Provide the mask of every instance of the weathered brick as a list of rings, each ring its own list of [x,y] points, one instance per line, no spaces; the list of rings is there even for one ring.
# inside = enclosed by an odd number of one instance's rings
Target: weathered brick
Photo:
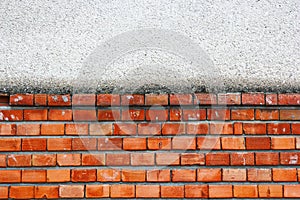
[[[73,138],[72,141],[72,150],[75,151],[79,150],[83,151],[88,150],[96,150],[97,148],[97,139],[95,138]]]
[[[168,105],[168,95],[166,94],[146,94],[145,97],[145,105],[159,105],[163,106],[164,105]]]
[[[29,136],[36,135],[40,135],[41,130],[40,129],[40,124],[18,124],[17,127],[17,135],[31,135]]]
[[[256,154],[255,152],[256,165],[279,165],[279,153],[271,152],[257,152]]]
[[[160,135],[161,133],[161,124],[149,123],[141,123],[139,124],[138,125],[138,135]]]
[[[196,170],[192,169],[180,169],[176,170],[172,170],[172,181],[175,182],[195,182],[196,180]]]
[[[297,148],[295,146],[295,138],[282,137],[280,138],[271,138],[271,148],[274,149],[293,149]]]
[[[71,121],[72,119],[72,110],[70,109],[50,109],[48,114],[49,118],[49,121]]]
[[[31,199],[35,197],[34,194],[34,186],[11,186],[10,189],[9,193],[9,197],[13,199]]]
[[[156,121],[167,121],[168,119],[168,111],[167,109],[151,108],[147,110],[146,111],[146,120],[149,121],[155,122]]]
[[[171,148],[171,138],[164,138],[160,137],[162,138],[148,138],[147,143],[147,148],[150,150],[170,150]]]
[[[260,135],[268,133],[267,132],[267,125],[264,123],[243,123],[243,133],[246,134]]]
[[[227,150],[241,150],[245,149],[245,143],[244,138],[230,137],[223,137],[222,139],[221,137],[222,149]]]
[[[46,170],[22,170],[22,182],[29,183],[41,183],[46,182]]]
[[[154,154],[152,153],[132,153],[131,156],[131,165],[136,166],[149,166],[154,165]]]
[[[59,187],[57,186],[36,186],[35,189],[35,198],[38,199],[46,198],[47,199],[54,199],[59,197]]]
[[[145,170],[122,170],[121,174],[121,178],[123,182],[145,182],[146,180],[146,174]]]
[[[114,126],[114,135],[136,135],[137,133],[137,125],[135,124],[118,123],[115,123]]]
[[[47,147],[48,151],[68,151],[72,149],[72,139],[70,138],[48,138],[47,141]]]
[[[10,103],[8,104],[12,105],[16,105],[21,106],[21,105],[28,106],[33,106],[33,102],[34,96],[33,94],[13,94],[15,95],[10,95]]]
[[[34,97],[34,105],[37,106],[47,106],[47,94],[35,94]]]
[[[13,138],[0,138],[0,151],[20,151],[21,149],[21,139],[19,138],[11,139]]]
[[[157,153],[156,156],[156,164],[159,165],[179,165],[180,161],[180,154],[176,153]]]
[[[193,121],[206,120],[206,109],[183,109],[183,114],[182,119],[186,121]]]
[[[193,96],[190,94],[170,94],[170,105],[192,105],[193,103]]]
[[[72,106],[95,106],[96,100],[96,95],[94,94],[74,94],[72,97]]]
[[[234,197],[239,198],[257,198],[258,196],[257,185],[234,185]]]
[[[158,185],[136,185],[136,198],[159,198],[160,196],[160,186]]]
[[[100,166],[105,165],[105,154],[82,154],[82,165],[85,166]]]
[[[121,117],[120,110],[118,109],[99,109],[98,112],[98,120],[101,121],[116,121],[121,119]]]
[[[297,169],[295,168],[285,169],[277,168],[273,168],[272,171],[273,177],[273,181],[278,182],[292,182],[297,181]]]
[[[64,124],[42,124],[41,127],[41,135],[64,135]]]
[[[90,135],[112,135],[112,124],[91,124],[89,125],[90,127],[89,131]]]
[[[278,105],[300,105],[300,95],[298,94],[278,94]]]
[[[96,110],[91,110],[92,109],[88,110],[73,110],[73,121],[97,121],[98,118],[97,117]]]
[[[258,187],[259,197],[264,198],[282,198],[283,196],[283,189],[282,185],[258,185]]]
[[[18,155],[12,154],[7,156],[7,165],[11,167],[30,167],[31,165],[31,155]]]
[[[245,105],[264,105],[265,103],[265,94],[263,93],[242,93],[242,104]]]
[[[97,97],[97,105],[100,106],[116,106],[120,105],[120,95],[116,94],[98,94]]]
[[[271,142],[269,137],[247,137],[246,140],[246,149],[251,150],[266,150],[271,148]]]
[[[109,185],[86,185],[86,197],[89,198],[107,198],[109,197],[110,187]]]
[[[60,185],[59,190],[59,197],[64,198],[83,198],[84,196],[84,185]]]
[[[222,180],[226,182],[226,181],[229,182],[236,181],[241,182],[245,182],[247,180],[246,169],[223,169],[222,174]]]
[[[266,181],[264,182],[270,181],[268,182],[272,181],[271,169],[265,169],[249,168],[251,169],[247,169],[248,177],[248,181],[253,182],[261,182]]]
[[[204,154],[200,153],[182,153],[181,156],[181,165],[204,165],[205,163],[205,158]]]
[[[205,123],[206,124],[202,123],[187,123],[186,127],[187,126],[186,130],[187,128],[187,134],[208,134],[209,132],[209,124]]]
[[[57,154],[57,164],[60,166],[79,166],[81,163],[81,155],[79,154]]]
[[[146,150],[147,143],[146,138],[124,138],[123,141],[123,149],[126,150]]]
[[[204,150],[217,150],[221,149],[221,145],[220,138],[218,137],[197,137],[197,149]]]
[[[254,120],[254,109],[232,109],[231,112],[231,119],[234,120]]]
[[[237,153],[231,153],[230,156],[230,164],[234,166],[245,166],[252,165],[250,166],[254,165],[254,153],[241,152],[241,153],[239,152]]]
[[[10,136],[8,135],[15,135],[16,133],[16,125],[14,124],[0,124],[0,136],[6,135]]]
[[[98,150],[121,150],[122,148],[123,143],[123,139],[121,138],[98,138]]]
[[[170,170],[168,169],[163,169],[159,170],[153,169],[155,170],[151,170],[147,171],[147,182],[170,182]]]
[[[222,94],[218,94],[218,104],[227,105],[240,105],[241,103],[241,94],[239,93],[226,93]]]
[[[216,169],[203,168],[204,169],[197,169],[197,181],[202,182],[220,182],[222,179],[222,173],[220,168]]]
[[[54,94],[52,95],[48,95],[48,105],[51,106],[71,106],[71,98],[69,94],[63,95],[58,95]]]
[[[134,198],[135,196],[135,186],[133,185],[117,184],[119,185],[111,185],[110,196],[112,198]]]
[[[168,186],[165,185],[161,186],[161,197],[164,198],[183,198],[184,196],[184,186]]]
[[[256,109],[255,115],[255,119],[258,120],[279,120],[279,110],[271,109]]]
[[[145,120],[145,113],[144,109],[123,109],[122,111],[122,115],[121,119],[127,121],[141,121]]]
[[[124,94],[126,95],[121,95],[121,105],[144,105],[145,101],[145,99],[144,95],[138,94]]]
[[[106,154],[106,165],[111,166],[118,166],[129,165],[130,163],[130,154],[124,154],[118,153],[116,154]]]
[[[93,182],[97,180],[96,169],[73,169],[71,173],[72,181],[73,182]]]
[[[232,198],[233,196],[233,194],[232,185],[209,185],[209,198]]]
[[[32,165],[35,166],[56,166],[56,160],[57,162],[56,155],[54,154],[33,154],[32,157]]]
[[[230,161],[229,157],[229,153],[209,153],[207,154],[206,155],[206,165],[229,165]]]
[[[185,197],[188,198],[208,198],[208,186],[206,185],[185,185]]]
[[[195,96],[194,100],[194,104],[206,105],[217,104],[217,99],[215,94],[200,93],[196,93]]]
[[[300,110],[282,110],[284,109],[280,110],[280,120],[300,120]]]
[[[172,149],[183,150],[195,150],[196,148],[196,138],[190,137],[176,137],[172,138]]]
[[[98,169],[97,172],[97,181],[102,182],[117,182],[121,181],[121,174],[119,170],[115,169]]]
[[[21,182],[21,170],[0,170],[0,183],[17,183]]]
[[[291,133],[290,124],[288,123],[269,123],[267,126],[267,130],[268,134],[289,134]]]
[[[26,138],[22,139],[22,151],[45,151],[46,149],[47,144],[47,140],[42,138]]]

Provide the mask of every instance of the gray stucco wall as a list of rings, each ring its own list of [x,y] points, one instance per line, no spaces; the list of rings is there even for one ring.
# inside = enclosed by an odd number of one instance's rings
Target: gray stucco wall
[[[74,1],[56,0],[37,0],[33,1],[21,0],[1,0],[0,5],[0,92],[30,92],[34,90],[38,92],[49,91],[47,92],[67,91],[75,87],[74,82],[84,82],[85,86],[91,84],[89,70],[85,69],[90,57],[104,41],[108,41],[118,35],[129,31],[153,28],[173,31],[188,38],[199,46],[211,60],[218,73],[218,79],[223,82],[227,91],[253,90],[293,91],[300,90],[300,0],[169,0],[165,1],[143,0],[138,1],[112,0],[78,0]],[[197,85],[208,77],[195,74],[197,67],[189,71],[189,63],[185,60],[164,52],[145,49],[135,52],[129,52],[109,65],[110,81],[100,80],[104,78],[103,74],[98,74],[100,84],[96,87],[102,87],[107,83],[110,88],[121,80],[128,85],[134,83],[138,84],[140,79],[158,77],[153,84],[161,85],[160,81],[167,80],[174,86],[181,85],[192,80]],[[160,63],[157,68],[147,68],[150,62]],[[172,76],[162,69],[172,69],[178,75]]]

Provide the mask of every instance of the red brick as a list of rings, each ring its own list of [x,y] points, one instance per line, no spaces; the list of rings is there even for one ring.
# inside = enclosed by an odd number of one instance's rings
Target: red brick
[[[70,109],[50,109],[49,112],[49,121],[71,121],[72,119],[72,110]]]
[[[9,139],[0,138],[0,151],[20,151],[21,149],[21,140],[20,138],[16,139],[8,138]]]
[[[160,186],[158,185],[136,185],[136,197],[139,198],[159,198],[160,196]]]
[[[146,150],[146,138],[124,138],[123,141],[123,149],[126,150]]]
[[[256,114],[255,116],[256,120],[279,120],[279,110],[269,109],[256,109]]]
[[[161,197],[164,198],[183,198],[184,196],[184,186],[168,186],[165,185],[161,186]]]
[[[277,94],[266,94],[266,105],[277,105],[278,103],[278,98]]]
[[[98,120],[101,121],[116,121],[121,119],[120,110],[116,109],[102,109],[98,110]]]
[[[234,166],[246,166],[250,165],[253,166],[254,164],[254,153],[249,153],[244,152],[240,153],[231,153],[230,158],[231,162],[229,163]]]
[[[240,150],[245,149],[245,143],[244,138],[230,137],[225,137],[221,138],[222,145],[222,149],[225,150]]]
[[[130,163],[130,154],[124,154],[118,153],[116,154],[106,154],[106,165],[109,166],[118,166],[129,165]]]
[[[271,152],[270,153],[258,152],[259,153],[255,153],[256,165],[279,165],[279,153],[275,153]]]
[[[168,95],[166,94],[146,94],[145,97],[145,105],[168,105]]]
[[[180,161],[180,154],[176,153],[157,153],[156,156],[156,164],[159,165],[179,165]]]
[[[21,171],[19,170],[0,170],[0,183],[17,183],[21,182]]]
[[[46,182],[46,170],[22,170],[22,182],[31,183],[35,183],[40,182],[38,183]]]
[[[208,198],[208,186],[206,185],[185,185],[185,197],[188,198]]]
[[[100,106],[116,106],[120,105],[120,95],[114,94],[98,94],[97,97],[97,105]]]
[[[5,168],[6,166],[6,155],[0,155],[0,168]]]
[[[284,137],[286,138],[272,138],[271,141],[271,145],[272,149],[295,149],[295,138],[290,138]]]
[[[240,105],[241,103],[241,94],[239,93],[228,93],[224,94],[218,94],[218,104],[227,105]]]
[[[207,154],[206,155],[206,165],[229,165],[230,162],[229,155],[228,153],[209,153]]]
[[[193,121],[206,120],[206,109],[183,109],[183,120],[188,121],[186,120]]]
[[[146,120],[149,121],[164,121],[168,120],[168,110],[166,109],[161,109],[151,108],[148,110],[146,110]]]
[[[172,181],[175,182],[195,182],[196,180],[196,170],[190,169],[180,169],[176,170],[172,170]]]
[[[102,182],[120,182],[121,180],[121,174],[119,170],[113,169],[98,169],[97,172],[97,181]]]
[[[192,105],[193,103],[193,96],[190,94],[170,94],[170,105]]]
[[[233,130],[234,128],[234,134],[237,135],[242,135],[243,133],[243,123],[239,122],[235,122],[234,125]]]
[[[217,150],[221,149],[221,145],[220,138],[216,137],[198,137],[197,140],[197,149],[204,150]]]
[[[300,105],[300,95],[298,94],[278,94],[278,105]]]
[[[264,198],[279,198],[283,197],[283,190],[282,185],[258,185],[258,187],[259,197]]]
[[[40,124],[18,124],[17,127],[17,135],[40,135]]]
[[[146,180],[146,174],[145,170],[122,170],[121,175],[123,183],[124,182],[145,182]]]
[[[263,93],[243,93],[242,96],[242,104],[245,105],[264,105],[265,103],[265,94]]]
[[[129,121],[141,121],[145,120],[145,113],[144,109],[123,109],[122,112],[122,120]]]
[[[132,153],[131,156],[131,165],[136,166],[150,166],[154,165],[154,154],[152,153]]]
[[[247,180],[246,169],[223,169],[222,174],[222,180],[226,182],[230,182],[234,181],[243,182]]]
[[[42,199],[42,198],[51,199],[56,198],[56,200],[59,196],[59,187],[57,186],[36,186],[35,189],[35,198]]]
[[[105,164],[105,154],[82,154],[82,165],[85,166],[101,166]]]
[[[209,185],[209,198],[232,198],[233,196],[232,185]]]
[[[280,110],[280,120],[300,120],[300,110]]]
[[[278,182],[290,182],[297,181],[297,170],[296,168],[286,169],[277,168],[273,168],[272,171],[273,177],[273,181]]]
[[[172,135],[185,134],[185,124],[181,123],[176,123],[168,124],[166,123],[162,125],[162,135]]]
[[[202,169],[196,169],[198,170],[197,173],[197,181],[200,182],[220,182],[222,180],[221,177],[221,169],[214,169],[204,168]]]
[[[134,198],[135,196],[135,187],[134,185],[130,185],[120,184],[118,185],[111,185],[110,197],[113,198]]]
[[[115,124],[114,125],[114,135],[136,135],[137,133],[137,125],[135,124],[118,123],[117,123]]]
[[[48,95],[48,105],[51,106],[71,106],[71,98],[69,94],[63,95],[56,95],[52,94],[54,95]]]
[[[0,136],[7,135],[15,135],[16,133],[16,125],[14,124],[0,124]]]
[[[73,110],[73,121],[97,121],[97,119],[98,119],[96,114],[96,110]]]
[[[108,198],[109,196],[110,186],[108,185],[86,185],[86,197],[89,198]]]
[[[31,166],[31,155],[16,155],[12,154],[7,156],[7,162],[8,166],[13,167],[27,167]]]
[[[33,106],[33,101],[34,95],[32,94],[13,94],[15,95],[10,95],[10,105],[16,105],[20,106],[22,105],[29,106]]]
[[[72,139],[70,138],[48,138],[47,141],[47,147],[48,151],[67,151],[71,150],[72,144]]]
[[[204,154],[194,153],[185,153],[181,154],[181,165],[204,165],[205,163],[205,158]]]
[[[300,134],[300,123],[293,123],[292,125],[291,123],[292,129],[292,133],[295,134]]]
[[[142,124],[138,124],[138,135],[160,135],[161,133],[161,124],[147,123],[140,123]]]
[[[64,124],[42,124],[41,127],[41,135],[64,135]]]
[[[10,186],[9,197],[15,199],[30,199],[34,198],[34,186]]]
[[[207,119],[210,120],[230,120],[230,110],[228,109],[208,109],[207,112]]]
[[[300,187],[299,183],[298,185],[294,184],[296,185],[286,185],[282,186],[284,187],[284,197],[291,198],[300,198]]]
[[[8,187],[4,186],[1,186],[0,189],[0,199],[8,199]]]
[[[46,149],[47,142],[46,139],[38,138],[26,138],[22,139],[22,151],[45,151]]]
[[[123,139],[121,138],[98,138],[98,150],[120,150],[122,149]]]
[[[47,182],[69,182],[70,180],[70,169],[51,169],[47,170]]]
[[[249,137],[247,138],[246,139],[246,149],[251,150],[266,150],[271,148],[270,142],[270,138],[268,137]]]
[[[88,124],[66,124],[65,131],[67,136],[68,135],[88,135]]]
[[[234,197],[239,198],[257,198],[258,196],[257,185],[234,185]]]
[[[208,134],[209,132],[209,124],[206,124],[202,123],[204,124],[194,123],[188,123],[187,126],[187,134]]]
[[[95,138],[73,138],[72,141],[72,150],[75,151],[79,150],[83,151],[88,150],[97,150],[97,139]]]
[[[9,106],[9,95],[7,94],[0,94],[0,106]]]
[[[0,121],[22,121],[23,119],[23,110],[0,110]]]
[[[233,124],[231,123],[211,123],[210,126],[210,133],[213,134],[233,134]]]
[[[268,127],[267,130],[268,134],[289,134],[291,133],[290,124],[288,123],[271,123],[266,126]]]
[[[32,157],[32,165],[35,166],[56,166],[56,155],[54,154],[34,154]]]
[[[206,105],[217,104],[217,99],[215,94],[214,94],[199,93],[195,94],[194,103],[195,104]]]
[[[72,105],[75,106],[95,106],[96,99],[96,95],[94,94],[74,94],[72,97]]]
[[[300,152],[281,152],[280,155],[280,164],[285,165],[300,165]]]
[[[169,169],[165,169],[159,170],[153,169],[155,170],[151,170],[147,171],[147,182],[168,182],[172,181],[170,179],[170,171]]]
[[[243,126],[243,133],[246,134],[251,134],[258,135],[265,134],[267,133],[266,128],[267,130],[267,125],[263,123],[244,123]]]
[[[43,121],[47,120],[47,118],[48,110],[44,109],[43,110],[39,109],[34,109],[36,110],[24,110],[24,120],[31,121]],[[51,116],[49,112],[49,117]],[[49,120],[51,120],[50,118]]]
[[[47,94],[35,94],[34,97],[34,105],[37,106],[47,106]]]
[[[96,169],[73,169],[71,174],[72,178],[72,182],[92,182],[96,181],[97,177],[96,173]]]
[[[145,100],[144,95],[136,94],[125,94],[127,95],[122,95],[121,98],[121,105],[144,105]]]
[[[83,198],[84,196],[84,185],[60,185],[59,190],[59,196],[62,198]]]
[[[171,148],[171,138],[148,138],[147,143],[147,145],[148,149],[153,150],[170,150]]]
[[[81,155],[79,154],[57,154],[57,164],[60,166],[79,166],[81,163]]]
[[[170,108],[170,121],[181,121],[182,119],[182,110],[179,108]]]
[[[91,124],[89,125],[90,127],[90,135],[112,135],[112,124]]]
[[[231,112],[231,119],[234,120],[254,120],[254,109],[232,109]]]
[[[265,182],[269,181],[268,182],[272,181],[271,169],[263,169],[251,168],[247,170],[248,176],[248,181],[253,182],[261,182],[265,181]]]
[[[196,140],[195,138],[187,137],[174,137],[172,140],[172,149],[185,150],[195,150],[196,148]]]

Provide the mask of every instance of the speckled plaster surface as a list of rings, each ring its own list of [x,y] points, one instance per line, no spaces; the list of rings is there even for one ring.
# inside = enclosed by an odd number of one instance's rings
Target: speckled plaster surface
[[[3,0],[0,3],[0,92],[65,92],[79,88],[76,83],[80,82],[102,91],[106,88],[112,88],[122,80],[122,88],[134,83],[141,87],[139,80],[154,77],[160,77],[150,84],[158,86],[166,85],[161,80],[168,80],[174,91],[187,83],[191,84],[193,88],[201,88],[204,83],[208,83],[210,78],[203,75],[194,76],[196,69],[188,70],[190,62],[164,52],[149,50],[142,50],[125,54],[109,65],[110,82],[103,80],[104,76],[100,74],[95,76],[97,84],[90,79],[91,75],[86,67],[90,57],[102,43],[128,31],[152,28],[173,31],[189,38],[201,48],[211,60],[214,67],[218,72],[218,78],[226,91],[300,91],[300,0],[255,0],[251,1],[221,0],[207,0],[203,1],[191,0],[174,0],[158,1],[148,0],[134,1],[112,0],[78,0],[74,1],[48,0],[25,1]],[[149,61],[159,63],[159,67],[149,67]],[[165,67],[174,71],[171,75],[165,70],[159,71]]]

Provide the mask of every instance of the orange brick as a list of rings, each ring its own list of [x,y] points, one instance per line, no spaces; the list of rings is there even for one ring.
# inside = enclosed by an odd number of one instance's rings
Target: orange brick
[[[10,138],[8,139],[0,138],[0,151],[20,151],[21,149],[21,139],[14,139]]]
[[[47,106],[47,94],[35,94],[34,97],[34,105],[37,106]]]
[[[248,181],[249,181],[253,182],[272,181],[271,169],[262,169],[252,168],[247,170],[248,176]]]
[[[208,198],[208,186],[206,185],[185,185],[185,197],[188,198]]]
[[[114,135],[136,135],[137,133],[137,125],[135,124],[118,123],[117,123],[115,124],[114,125]]]
[[[229,155],[228,153],[209,153],[207,154],[206,155],[206,165],[229,165],[230,162]]]
[[[90,135],[112,135],[112,124],[90,124]]]
[[[36,109],[34,110],[24,110],[24,120],[31,121],[43,121],[47,120],[47,116],[48,110],[44,109],[40,110],[42,109]]]
[[[300,105],[300,95],[298,94],[278,94],[278,105]]]
[[[157,153],[156,156],[156,164],[159,165],[179,165],[180,159],[180,155],[177,153]]]
[[[83,198],[84,196],[84,185],[60,185],[59,190],[59,196],[62,198]]]
[[[295,138],[272,138],[271,141],[271,148],[274,149],[295,149]]]
[[[270,139],[269,137],[250,137],[246,138],[246,149],[251,150],[266,150],[271,148]]]
[[[218,104],[227,105],[240,105],[241,103],[241,94],[239,93],[228,93],[224,94],[218,94]]]
[[[209,198],[232,198],[233,196],[232,185],[209,185]]]
[[[257,198],[258,196],[257,185],[234,185],[234,197],[239,198]]]
[[[97,150],[97,139],[95,138],[73,138],[72,141],[72,149],[73,151],[82,150],[82,151],[89,150]]]
[[[121,181],[121,174],[119,170],[113,169],[98,169],[97,172],[97,181],[102,182],[117,182]]]
[[[23,119],[23,110],[0,110],[0,121],[22,121]]]
[[[283,189],[282,185],[259,185],[258,187],[259,197],[264,198],[279,198],[283,197]]]
[[[146,94],[145,97],[145,105],[168,105],[168,95],[166,94]]]
[[[48,138],[47,141],[47,145],[48,151],[67,151],[71,150],[72,144],[72,139],[70,138]]]
[[[268,134],[289,134],[291,133],[290,124],[288,123],[270,123],[269,125],[268,123],[268,128],[267,130]]]
[[[176,170],[172,170],[172,181],[175,182],[195,182],[196,180],[196,170],[190,169],[180,169]]]
[[[171,138],[148,138],[147,143],[147,145],[148,149],[153,150],[170,150],[171,148]]]
[[[146,138],[124,138],[123,141],[123,149],[126,150],[146,150]]]
[[[64,124],[42,124],[41,127],[41,135],[64,135]]]
[[[182,120],[182,109],[178,108],[170,108],[170,121],[178,121]]]
[[[184,186],[168,186],[165,185],[161,186],[161,197],[164,198],[183,198],[184,196]]]
[[[86,197],[89,198],[108,198],[109,196],[110,186],[108,185],[86,185]]]
[[[231,160],[230,164],[234,166],[243,166],[254,165],[254,153],[247,153],[243,152],[241,153],[234,153],[230,154],[230,160]]]
[[[237,181],[242,182],[246,181],[247,177],[246,173],[246,169],[223,169],[222,177],[223,181],[230,181],[228,182]]]
[[[105,164],[105,154],[82,154],[82,165],[85,166],[101,166]]]
[[[204,168],[202,169],[197,169],[197,181],[202,182],[218,182],[222,180],[221,177],[221,169],[212,169]]]
[[[197,149],[204,150],[217,150],[221,148],[221,144],[220,139],[219,137],[198,137],[197,140]]]
[[[123,183],[124,182],[145,182],[146,180],[146,174],[145,170],[122,170],[121,175]]]
[[[242,104],[245,105],[264,105],[265,103],[265,94],[263,93],[243,93],[242,96]]]
[[[15,135],[16,133],[16,125],[14,124],[0,124],[0,136],[7,135]]]
[[[284,182],[282,181],[288,182],[297,181],[297,170],[296,168],[286,169],[273,168],[272,170],[273,176],[273,181],[278,182]]]
[[[59,196],[59,187],[57,186],[36,186],[35,189],[35,198],[41,199],[42,198],[51,199],[60,197]]]
[[[291,198],[300,198],[300,187],[299,183],[298,185],[294,184],[296,185],[286,185],[282,186],[284,187],[284,197]]]
[[[124,94],[126,95],[121,95],[121,105],[144,105],[145,101],[145,99],[144,95],[138,94]]]
[[[123,109],[122,112],[122,118],[120,119],[127,121],[141,121],[145,120],[145,113],[144,109]]]
[[[172,149],[185,150],[195,150],[196,148],[196,138],[188,137],[176,137],[172,138]]]
[[[170,182],[170,171],[169,169],[165,169],[159,170],[153,169],[155,170],[151,170],[147,171],[147,182]]]
[[[48,105],[51,106],[71,106],[71,98],[69,94],[63,95],[58,95],[52,94],[54,95],[48,95]]]
[[[280,155],[280,164],[285,165],[300,165],[300,153],[298,152],[281,152]]]
[[[136,166],[149,166],[154,165],[154,154],[152,153],[132,153],[131,156],[131,165]]]
[[[74,94],[72,97],[72,106],[95,106],[96,100],[96,95],[94,94]]]
[[[173,135],[184,134],[185,132],[185,124],[181,123],[177,123],[167,124],[166,123],[162,125],[162,135]]]
[[[300,110],[280,110],[280,120],[300,120]]]
[[[255,153],[256,165],[279,165],[279,153],[269,152],[271,153],[257,152],[259,153]]]
[[[186,120],[190,121],[193,121],[206,120],[206,109],[183,109],[183,120],[188,121]]]
[[[233,124],[231,123],[211,123],[210,126],[210,133],[213,134],[233,134]]]
[[[34,183],[41,182],[39,183],[46,182],[46,170],[22,170],[22,182],[29,183]]]
[[[54,154],[35,154],[33,155],[32,156],[32,165],[35,166],[56,166],[56,155]]]
[[[4,186],[1,186],[0,189],[0,199],[8,199],[8,187]]]
[[[246,134],[251,134],[258,135],[265,134],[267,133],[266,129],[267,125],[263,123],[243,123],[243,133]]]
[[[97,105],[100,106],[116,106],[120,105],[120,95],[114,94],[98,94],[97,97]]]
[[[208,134],[209,132],[209,124],[205,124],[193,123],[188,123],[187,126],[187,134]]]
[[[38,124],[18,124],[17,127],[17,135],[40,135],[40,125]]]
[[[278,103],[278,95],[276,94],[266,94],[266,105],[277,105]]]
[[[66,124],[66,135],[88,135],[88,124]]]
[[[19,170],[1,170],[0,173],[0,183],[17,183],[21,182],[21,171]]]
[[[15,199],[30,199],[34,198],[34,186],[10,186],[9,197]]]
[[[193,96],[190,94],[170,94],[170,105],[192,105],[193,103]]]
[[[159,198],[160,196],[160,186],[158,185],[136,185],[136,197],[139,198]]]
[[[295,134],[300,134],[300,123],[293,123],[292,125],[291,123],[292,129],[292,133]]]
[[[34,95],[32,94],[13,94],[15,95],[10,95],[10,103],[8,104],[12,105],[16,105],[20,106],[22,105],[29,106],[33,106],[33,101]]]
[[[101,121],[116,121],[121,119],[121,117],[120,110],[118,109],[99,109],[98,112],[98,120]]]
[[[119,185],[111,185],[110,197],[113,198],[131,198],[135,197],[135,186],[133,185],[117,184]]]
[[[96,169],[73,169],[71,173],[72,178],[72,182],[92,182],[96,181],[97,177],[96,173]]]
[[[6,166],[6,155],[0,155],[0,168],[5,168]]]
[[[97,119],[96,110],[73,110],[73,121],[97,121]]]
[[[38,138],[26,138],[22,139],[22,151],[45,151],[46,149],[47,142],[46,139]]]
[[[70,180],[70,169],[51,169],[47,170],[47,182],[69,182]]]
[[[50,109],[48,114],[50,122],[51,121],[71,121],[72,119],[72,110],[70,109]]]
[[[27,167],[31,166],[31,155],[16,155],[12,154],[7,156],[7,162],[8,166],[13,167]]]
[[[160,135],[161,133],[161,126],[160,124],[150,123],[140,123],[142,124],[138,124],[138,135]]]
[[[270,109],[256,109],[256,114],[255,116],[256,120],[279,120],[279,112],[278,110]]]
[[[123,139],[121,138],[98,138],[98,150],[120,150],[122,149]]]
[[[57,164],[60,166],[79,166],[81,163],[81,155],[79,154],[57,154]]]
[[[235,122],[234,125],[233,129],[234,127],[234,134],[237,135],[242,135],[243,133],[243,123],[239,122]]]
[[[150,108],[152,109],[146,110],[146,120],[149,121],[164,121],[168,120],[168,110],[166,109]]]
[[[117,153],[119,154],[106,154],[106,165],[109,166],[118,166],[129,165],[130,163],[130,154],[123,154]]]
[[[230,120],[230,110],[228,109],[208,109],[207,112],[207,119],[210,120]]]
[[[227,150],[240,150],[245,149],[245,143],[244,138],[230,137],[225,137],[221,138],[222,145],[222,149]]]
[[[196,93],[195,96],[194,100],[194,104],[206,105],[217,104],[217,99],[215,94],[200,93]]]
[[[232,109],[231,112],[231,119],[234,120],[254,120],[254,109]]]
[[[181,165],[204,165],[205,163],[205,158],[204,154],[194,153],[185,153],[181,154]]]

